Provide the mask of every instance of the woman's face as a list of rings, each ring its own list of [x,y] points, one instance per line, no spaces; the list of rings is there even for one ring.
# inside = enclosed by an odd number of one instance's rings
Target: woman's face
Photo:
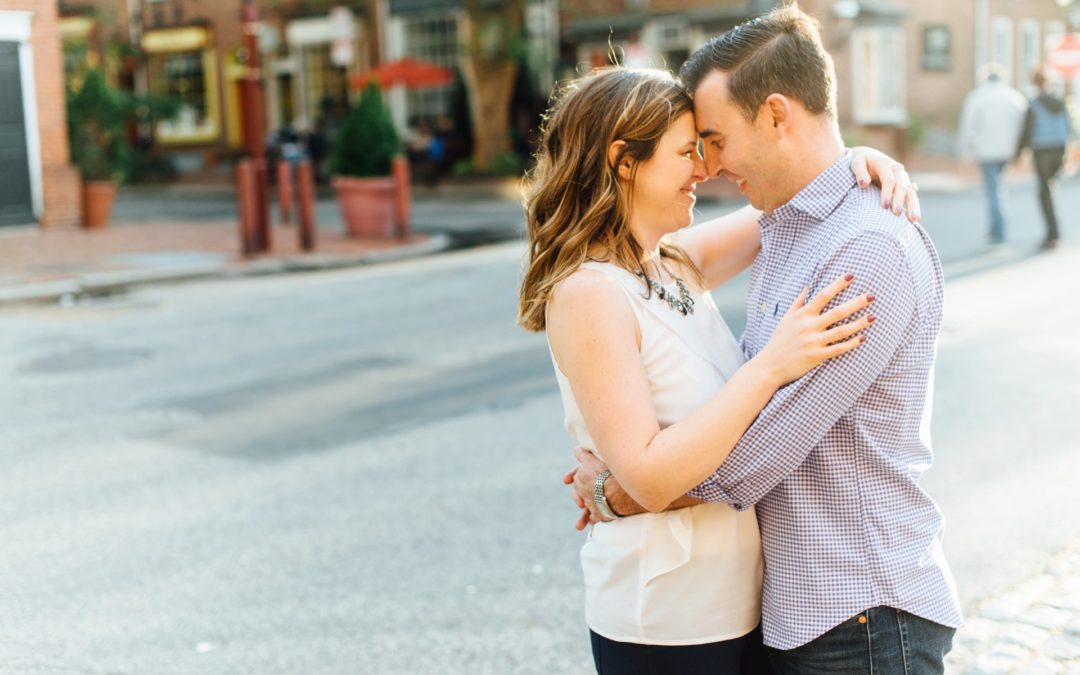
[[[687,227],[693,220],[693,209],[696,199],[694,192],[697,183],[707,179],[703,161],[698,152],[698,140],[692,113],[686,112],[678,117],[661,138],[652,157],[638,164],[631,195],[630,218],[632,228],[644,228],[662,235]]]

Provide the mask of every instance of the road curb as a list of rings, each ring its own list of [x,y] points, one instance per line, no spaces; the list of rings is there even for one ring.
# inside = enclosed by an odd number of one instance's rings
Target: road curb
[[[451,236],[434,233],[422,241],[354,255],[326,255],[314,254],[298,255],[275,259],[254,260],[224,265],[203,265],[165,269],[136,269],[86,274],[76,278],[14,286],[9,288],[0,288],[0,307],[14,305],[51,303],[72,297],[117,294],[134,287],[197,280],[238,278],[343,269],[393,262],[426,256],[448,250],[452,244]]]

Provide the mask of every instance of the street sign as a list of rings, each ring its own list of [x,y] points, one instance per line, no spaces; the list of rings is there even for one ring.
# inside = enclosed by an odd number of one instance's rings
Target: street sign
[[[1064,35],[1058,40],[1056,45],[1051,46],[1047,54],[1047,64],[1063,76],[1067,78],[1080,73],[1080,36],[1076,33],[1069,33]]]

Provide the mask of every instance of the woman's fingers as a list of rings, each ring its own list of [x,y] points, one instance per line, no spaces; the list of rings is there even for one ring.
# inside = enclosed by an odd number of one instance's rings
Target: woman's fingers
[[[582,466],[579,464],[573,468],[566,473],[563,478],[563,484],[568,485],[573,484],[575,476],[578,470]]]
[[[872,304],[876,299],[873,294],[862,294],[843,303],[821,315],[823,326],[831,327]]]
[[[818,293],[806,305],[809,311],[816,315],[820,315],[832,300],[833,300],[851,284],[854,278],[853,274],[847,274],[840,277]],[[803,293],[800,298],[805,297],[805,288]]]
[[[852,172],[860,188],[865,188],[870,185],[871,180],[868,168],[868,162],[866,153],[854,153],[851,165]]]
[[[796,310],[800,308],[805,305],[807,296],[809,291],[809,287],[804,287],[789,308],[789,312]]]
[[[828,330],[824,334],[824,344],[830,345],[841,342],[872,325],[877,318],[873,315],[867,315],[856,320],[838,325]]]
[[[582,512],[577,521],[575,525],[575,530],[582,531],[589,524],[590,520],[590,512],[586,509],[582,509]]]
[[[895,215],[899,215],[905,204],[908,189],[911,183],[906,171],[903,165],[894,162],[892,166],[892,173],[894,177],[892,192],[889,196],[889,203],[892,211]]]
[[[921,205],[918,196],[918,188],[915,183],[910,183],[906,195],[904,204],[909,221],[916,223],[920,222],[921,218]]]
[[[829,359],[837,357],[856,349],[866,341],[866,336],[857,335],[848,339],[828,346],[824,348],[824,355],[826,359]]]
[[[883,208],[890,208],[893,195],[897,182],[894,170],[888,170],[882,172],[879,178],[881,186],[881,204]]]

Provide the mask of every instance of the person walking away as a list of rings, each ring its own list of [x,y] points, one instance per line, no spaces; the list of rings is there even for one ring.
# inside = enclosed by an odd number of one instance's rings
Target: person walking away
[[[1005,220],[1001,202],[1001,176],[1006,166],[1015,153],[1023,122],[1027,104],[1023,95],[1004,82],[1001,73],[1001,67],[996,64],[989,64],[982,84],[967,95],[963,106],[960,125],[960,141],[962,154],[975,160],[980,166],[987,197],[990,222],[989,244],[994,245],[1004,243]]]
[[[1039,187],[1039,198],[1047,232],[1041,248],[1049,250],[1057,247],[1059,240],[1059,229],[1054,209],[1052,188],[1062,168],[1067,144],[1072,129],[1064,100],[1047,91],[1047,79],[1043,70],[1035,70],[1031,80],[1038,90],[1038,95],[1029,103],[1016,153],[1017,160],[1027,146],[1032,149]]]

